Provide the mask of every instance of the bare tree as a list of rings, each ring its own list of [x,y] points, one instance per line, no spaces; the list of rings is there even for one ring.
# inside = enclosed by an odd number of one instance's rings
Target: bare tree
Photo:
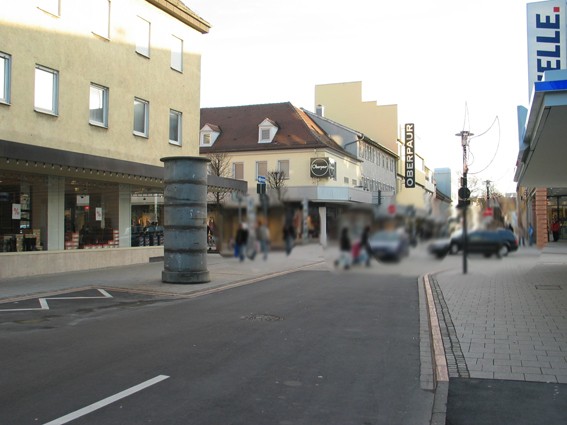
[[[229,177],[231,169],[230,159],[229,155],[225,152],[208,153],[206,157],[210,160],[209,167],[209,174],[220,177]],[[213,193],[214,199],[214,203],[217,208],[220,208],[225,197],[231,191],[225,190],[215,190]]]
[[[275,192],[278,202],[282,202],[285,197],[286,193],[286,176],[284,171],[280,171],[274,170],[276,171],[268,171],[267,176],[267,184],[271,190]]]
[[[209,167],[209,174],[220,177],[229,177],[231,171],[230,156],[224,152],[208,153],[206,157],[210,160]],[[217,228],[218,235],[214,235],[216,239],[216,247],[220,252],[222,243],[223,232],[222,230],[224,225],[222,209],[224,198],[231,192],[228,190],[224,190],[217,187],[211,194],[219,222]]]

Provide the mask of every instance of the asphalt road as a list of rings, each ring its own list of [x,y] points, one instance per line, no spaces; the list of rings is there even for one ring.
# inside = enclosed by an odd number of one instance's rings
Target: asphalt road
[[[50,311],[0,312],[0,359],[2,366],[0,385],[0,424],[62,424],[73,419],[72,424],[282,424],[368,425],[383,424],[425,425],[430,419],[433,394],[420,388],[419,369],[419,324],[417,276],[318,271],[304,271],[193,299],[161,299],[125,293],[111,293],[112,297],[77,300],[50,300]]]

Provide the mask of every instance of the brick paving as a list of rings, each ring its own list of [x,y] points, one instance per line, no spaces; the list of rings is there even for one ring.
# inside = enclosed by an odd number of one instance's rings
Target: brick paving
[[[567,383],[567,243],[551,243],[541,251],[534,248],[521,247],[518,251],[501,260],[469,256],[468,274],[463,274],[461,269],[438,273],[432,276],[432,289],[437,291],[436,301],[439,320],[445,330],[443,337],[450,377],[464,377],[560,383]]]

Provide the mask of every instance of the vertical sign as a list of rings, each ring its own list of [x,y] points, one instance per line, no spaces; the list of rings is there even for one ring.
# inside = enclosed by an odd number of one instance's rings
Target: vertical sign
[[[415,138],[414,140],[415,133],[414,124],[410,123],[411,124],[405,124],[405,188],[415,188],[415,144],[414,146]]]
[[[542,80],[545,71],[555,70],[565,68],[567,64],[566,59],[567,54],[566,17],[567,4],[565,0],[552,0],[527,4],[527,20],[528,74],[529,94],[531,99],[534,83]]]

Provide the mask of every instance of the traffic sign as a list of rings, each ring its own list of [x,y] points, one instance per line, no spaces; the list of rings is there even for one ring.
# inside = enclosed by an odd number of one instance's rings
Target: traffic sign
[[[493,216],[493,209],[489,207],[488,207],[484,210],[483,215],[484,217],[488,217]]]
[[[266,176],[258,175],[257,180],[258,183],[261,184],[265,184],[266,182]]]

